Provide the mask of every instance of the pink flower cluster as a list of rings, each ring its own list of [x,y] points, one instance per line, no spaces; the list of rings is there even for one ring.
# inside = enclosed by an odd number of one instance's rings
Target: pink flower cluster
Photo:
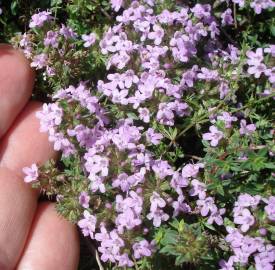
[[[261,48],[258,48],[257,50],[256,48],[256,52],[250,51],[247,52],[246,55],[248,57],[247,64],[249,65],[248,72],[248,73],[253,75],[256,77],[254,78],[259,78],[261,75],[262,74],[266,75],[269,79],[270,83],[274,83],[275,81],[275,71],[273,66],[273,68],[269,68],[263,63],[262,63],[264,59],[263,51],[265,51]],[[269,50],[265,50],[266,52],[274,54],[271,50],[275,48],[271,47],[271,49]]]
[[[109,128],[107,119],[96,97],[92,96],[83,83],[78,86],[59,90],[54,97],[58,102],[51,104],[44,104],[43,110],[36,114],[41,122],[41,131],[48,132],[56,150],[62,150],[64,156],[72,155],[77,147],[81,147],[83,152],[83,169],[89,184],[89,190],[81,192],[78,199],[79,203],[83,208],[83,218],[78,223],[84,234],[100,242],[99,250],[103,261],[117,262],[121,266],[132,266],[132,261],[125,250],[131,246],[137,259],[151,255],[153,250],[153,243],[149,244],[148,240],[143,239],[140,243],[124,238],[127,231],[139,232],[146,229],[145,224],[150,220],[155,228],[169,220],[172,208],[174,217],[182,213],[188,214],[192,210],[184,193],[188,192],[191,199],[198,196],[196,211],[203,216],[208,216],[208,223],[223,224],[224,209],[220,209],[215,205],[214,198],[206,196],[206,185],[197,179],[204,164],[186,164],[181,171],[175,171],[166,161],[159,159],[154,159],[153,154],[146,149],[149,144],[158,144],[163,137],[150,128],[145,132],[143,127],[136,127],[131,119],[121,119],[114,128]],[[70,104],[78,104],[90,113],[91,117],[90,126],[78,125],[73,128],[68,128],[66,135],[59,131],[64,111],[61,107],[62,101],[66,101]],[[105,199],[106,211],[115,216],[114,221],[98,218],[95,210],[91,211],[92,207],[90,194],[106,194],[112,190],[114,200]],[[174,191],[175,199],[168,197],[158,188],[149,189],[149,179],[154,179],[160,184],[164,181],[169,181]],[[35,181],[37,177],[34,171],[35,168],[24,169],[27,180]],[[149,200],[149,207],[144,207],[144,192],[151,193]],[[118,159],[119,169],[113,162],[114,155]]]
[[[200,40],[208,36],[210,40],[215,38],[219,33],[217,27],[218,23],[215,18],[211,15],[211,6],[198,4],[193,9],[183,8],[178,12],[170,12],[166,10],[156,16],[151,7],[155,4],[151,1],[149,6],[143,5],[135,0],[129,7],[123,11],[122,15],[117,17],[118,24],[108,30],[100,42],[101,52],[109,56],[107,65],[107,69],[114,67],[120,72],[107,75],[108,82],[98,81],[98,91],[109,97],[112,102],[126,106],[131,106],[138,111],[140,119],[146,123],[150,122],[150,118],[155,117],[158,122],[165,125],[174,125],[175,117],[182,117],[190,115],[192,110],[188,104],[180,100],[186,90],[193,87],[195,80],[210,81],[220,81],[218,70],[211,70],[205,67],[200,68],[196,65],[186,71],[182,76],[182,81],[178,84],[173,83],[173,79],[168,76],[170,69],[180,64],[189,62],[197,53],[196,47]],[[157,101],[158,105],[158,111],[149,105]],[[129,29],[136,33],[133,38]],[[168,36],[166,30],[169,26],[170,31]],[[124,69],[131,65],[133,69]],[[169,60],[171,53],[173,58]],[[170,33],[173,28],[172,34]]]
[[[251,210],[256,212],[259,207],[259,204],[263,202],[267,204],[264,209],[267,214],[269,219],[272,220],[274,211],[275,207],[275,201],[273,195],[268,199],[262,198],[258,195],[254,196],[247,194],[241,194],[236,202],[233,210],[234,222],[236,225],[240,225],[239,229],[231,227],[226,227],[228,233],[225,239],[230,245],[232,252],[233,250],[234,255],[230,257],[227,262],[223,260],[220,262],[221,270],[234,269],[234,265],[240,264],[241,266],[245,266],[248,264],[250,256],[254,256],[255,266],[257,270],[272,270],[275,259],[275,247],[272,245],[265,242],[264,238],[260,237],[252,237],[248,235],[244,235],[244,233],[248,233],[252,226],[256,227],[256,217],[251,212]],[[259,233],[262,237],[266,235],[266,228],[259,228]]]
[[[165,137],[156,130],[158,126],[175,126],[176,120],[182,121],[193,113],[192,103],[186,98],[188,94],[209,94],[203,89],[198,93],[197,84],[214,85],[214,94],[220,102],[229,103],[235,91],[231,89],[230,80],[223,72],[224,68],[231,64],[233,76],[237,76],[234,67],[240,65],[240,51],[231,44],[224,51],[218,46],[217,38],[220,32],[218,19],[213,16],[211,6],[207,4],[197,4],[191,8],[185,7],[177,11],[172,12],[165,10],[158,14],[154,13],[155,0],[133,1],[117,18],[117,24],[109,29],[99,43],[101,53],[108,57],[106,67],[109,72],[105,81],[99,80],[94,95],[83,81],[77,87],[71,86],[57,91],[53,97],[55,103],[44,104],[42,110],[36,114],[41,124],[40,131],[49,133],[49,140],[57,151],[61,150],[64,158],[79,153],[87,188],[79,193],[76,199],[84,213],[78,223],[84,235],[98,241],[101,261],[116,263],[120,267],[132,267],[134,263],[131,254],[137,259],[151,256],[155,249],[155,244],[147,233],[179,215],[197,215],[205,224],[223,226],[226,209],[217,205],[214,195],[207,191],[207,186],[203,179],[203,163],[188,163],[176,171],[165,159],[155,157],[148,149],[160,144]],[[274,261],[274,247],[265,243],[263,238],[246,235],[255,226],[257,219],[254,214],[259,205],[265,201],[265,213],[270,221],[274,221],[274,196],[267,199],[242,193],[234,204],[233,219],[238,228],[227,227],[228,234],[226,240],[234,254],[229,260],[220,262],[221,269],[233,269],[234,264],[246,265],[250,256],[254,256],[256,269],[269,269]],[[209,108],[210,122],[209,132],[203,134],[202,139],[209,142],[213,148],[223,144],[235,124],[239,135],[250,138],[256,130],[256,125],[236,114],[224,111],[210,115],[215,108]],[[246,76],[252,75],[257,79],[264,75],[269,78],[268,87],[274,84],[274,69],[266,66],[263,53],[274,55],[274,45],[264,50],[260,48],[246,53],[247,59],[243,69]],[[78,36],[71,28],[63,25],[58,31],[47,31],[44,40],[44,46],[58,51],[59,55],[65,54],[59,47],[61,41],[72,39],[77,40]],[[37,69],[45,68],[48,77],[55,74],[46,52],[32,56],[32,46],[28,35],[24,35],[20,43],[28,57],[32,59],[31,66]],[[102,98],[126,112],[134,112],[134,117],[125,117],[118,120],[109,113],[101,102]],[[46,21],[51,21],[50,12],[41,12],[33,16],[30,27],[42,27]],[[39,175],[37,166],[33,165],[24,169],[26,183],[37,181]],[[97,38],[94,33],[81,36],[84,48],[88,48],[94,44]],[[221,16],[221,25],[231,25],[233,21],[231,9],[227,9]],[[111,0],[112,7],[117,11],[126,4],[122,0]],[[199,50],[203,50],[207,61],[202,65],[196,58]],[[98,195],[102,202],[101,209],[95,209],[93,199]],[[68,112],[75,111],[74,119],[66,119]],[[181,69],[180,80],[174,70]],[[244,1],[235,0],[235,4],[244,5]],[[136,240],[135,236],[142,236],[143,240]],[[170,184],[164,188],[165,183]]]

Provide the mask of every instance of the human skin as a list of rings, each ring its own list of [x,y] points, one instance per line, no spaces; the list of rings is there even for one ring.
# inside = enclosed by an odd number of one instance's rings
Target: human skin
[[[23,178],[22,168],[35,163],[41,165],[51,158],[57,158],[57,154],[48,141],[47,134],[39,132],[39,121],[35,116],[36,111],[40,109],[42,103],[30,101],[35,75],[31,69],[28,61],[24,58],[23,54],[7,45],[1,44],[0,49],[0,270],[56,270],[73,270],[77,269],[79,258],[79,241],[76,227],[57,214],[53,203],[47,202],[38,202],[39,192],[31,188],[29,184],[24,183]]]

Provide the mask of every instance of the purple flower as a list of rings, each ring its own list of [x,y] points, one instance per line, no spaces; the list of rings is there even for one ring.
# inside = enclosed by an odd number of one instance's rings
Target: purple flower
[[[98,249],[101,254],[102,252],[101,259],[103,262],[107,262],[108,260],[114,263],[118,259],[120,258],[120,248],[124,246],[124,242],[119,236],[116,231],[116,230],[111,231],[110,234],[107,233],[105,228],[103,226],[101,234],[96,234],[95,236],[97,240],[101,241],[101,245]]]
[[[265,211],[268,217],[271,221],[275,221],[275,196],[271,196],[267,199],[264,199],[264,200],[267,204],[264,209],[265,209]]]
[[[151,205],[150,207],[150,211],[153,212],[157,210],[157,208],[164,208],[166,204],[166,203],[160,196],[157,192],[153,192],[152,196],[150,198]]]
[[[89,155],[89,153],[87,153],[84,157],[86,161],[85,166],[86,170],[89,172],[91,177],[92,177],[97,174],[104,177],[108,175],[109,159],[106,157],[98,155]]]
[[[92,215],[86,210],[83,212],[84,218],[85,219],[81,219],[78,223],[78,225],[81,229],[84,236],[90,236],[92,240],[93,238],[94,240],[94,231],[95,233],[97,219],[96,216]]]
[[[200,19],[205,19],[205,20],[209,19],[210,16],[211,18],[211,6],[208,4],[203,4],[205,5],[200,4],[196,4],[191,10],[194,14],[194,16]]]
[[[111,139],[112,141],[116,146],[119,150],[127,149],[131,149],[136,148],[136,143],[139,141],[141,137],[140,128],[137,127],[132,125],[132,121],[131,124],[129,121],[125,121],[124,123],[120,125],[117,131],[117,132],[114,133]]]
[[[242,208],[247,207],[252,207],[254,210],[260,202],[261,200],[261,196],[257,195],[256,196],[252,196],[248,194],[240,194],[238,198],[237,202],[235,202],[235,206],[238,207]],[[233,210],[234,212],[234,209]]]
[[[141,108],[141,106],[138,110],[139,114],[139,118],[145,122],[145,123],[149,123],[150,121],[150,111],[146,108]]]
[[[91,174],[89,177],[90,183],[91,181],[90,188],[92,192],[97,192],[98,190],[102,193],[105,193],[106,192],[106,188],[103,182],[103,179],[100,177],[96,175]]]
[[[48,57],[47,54],[43,53],[42,53],[38,55],[35,55],[33,59],[33,60],[30,65],[32,66],[30,67],[35,67],[37,69],[42,69],[42,68],[47,66]]]
[[[151,220],[153,219],[153,224],[155,227],[159,227],[160,226],[162,221],[167,221],[169,219],[169,215],[165,213],[164,212],[162,209],[157,209],[156,211],[152,212],[150,212],[147,216],[148,219]]]
[[[219,87],[220,99],[224,99],[226,97],[230,90],[228,84],[225,82],[221,82]]]
[[[184,88],[186,86],[190,87],[193,87],[194,83],[194,82],[197,77],[198,66],[196,65],[195,65],[191,68],[193,69],[188,70],[184,73],[182,75],[181,84]]]
[[[247,52],[246,55],[248,58],[247,63],[249,66],[247,72],[252,75],[254,74],[255,78],[259,78],[263,72],[264,73],[265,73],[267,69],[265,65],[262,62],[264,58],[263,55],[263,48],[258,48],[257,47],[256,52],[250,51]]]
[[[24,33],[21,37],[19,44],[21,47],[26,47],[30,46],[30,36],[26,33]]]
[[[125,254],[116,257],[116,260],[118,260],[118,266],[121,267],[133,267],[134,265],[133,261],[130,260],[128,255],[127,253],[123,253]]]
[[[122,213],[118,215],[115,221],[119,233],[123,233],[125,228],[128,230],[130,230],[141,224],[142,222],[138,215],[130,208],[128,208]]]
[[[175,172],[174,173],[172,179],[170,183],[171,187],[173,187],[178,194],[181,195],[182,195],[182,190],[180,190],[184,187],[187,187],[189,184],[189,182],[187,178],[186,178],[181,174],[177,171]]]
[[[248,56],[247,64],[250,66],[258,66],[263,60],[264,59],[263,54],[263,50],[262,48],[258,48],[257,47],[256,52],[251,51],[247,51],[246,54],[247,58]]]
[[[266,236],[268,231],[264,228],[259,228],[259,230],[258,231],[261,236]]]
[[[239,131],[241,135],[248,135],[248,136],[255,132],[256,128],[255,124],[248,124],[247,126],[246,121],[247,120],[243,119],[240,122],[240,127]]]
[[[275,82],[275,67],[271,67],[273,68],[267,69],[265,71],[265,75],[268,76],[268,79],[271,84],[274,84]]]
[[[226,227],[226,229],[228,233],[226,237],[225,238],[226,242],[230,243],[233,248],[237,248],[241,247],[244,236],[240,233],[238,229],[230,227]]]
[[[224,134],[220,131],[214,126],[210,126],[209,131],[210,129],[210,133],[204,133],[203,136],[203,140],[207,140],[210,141],[210,145],[214,147],[216,147],[221,139],[224,137]]]
[[[177,18],[174,13],[171,12],[166,9],[164,10],[158,15],[157,16],[158,21],[162,24],[165,24],[172,25],[174,20]]]
[[[225,127],[227,128],[231,128],[232,126],[232,122],[234,122],[238,120],[237,117],[233,116],[232,116],[227,112],[222,112],[222,115],[219,115],[217,118],[217,120],[221,120],[225,122]]]
[[[130,187],[136,184],[136,179],[133,177],[129,177],[126,173],[122,173],[118,175],[118,177],[114,180],[113,181],[112,186],[115,187],[120,187],[123,192],[125,192],[129,191]]]
[[[55,70],[53,67],[47,66],[46,67],[46,72],[47,76],[51,77],[55,75],[56,75]]]
[[[168,105],[167,103],[160,103],[159,105],[159,109],[157,113],[157,120],[162,124],[172,126],[174,125],[174,114],[172,110]]]
[[[204,67],[201,68],[201,73],[199,73],[197,74],[197,78],[201,79],[202,80],[210,81],[213,80],[217,80],[219,75],[217,70],[210,70]]]
[[[36,14],[32,15],[30,23],[29,22],[29,27],[31,28],[38,27],[42,27],[46,21],[48,21],[52,19],[54,17],[50,16],[52,12],[45,11],[41,11],[43,12],[40,12]]]
[[[63,24],[62,25],[62,26],[60,30],[59,31],[60,34],[63,35],[65,39],[75,39],[77,36],[75,32],[74,32],[72,28],[68,27]]]
[[[180,212],[185,213],[187,213],[191,211],[191,209],[189,205],[185,202],[184,203],[184,199],[185,199],[183,195],[180,195],[177,200],[172,203],[172,207],[174,208],[173,218],[174,217],[178,216]]]
[[[95,239],[96,240],[100,242],[104,242],[108,240],[109,240],[109,235],[105,227],[106,226],[101,225],[100,228],[100,233],[96,233],[94,237]]]
[[[266,9],[274,7],[275,5],[274,1],[270,0],[255,0],[250,3],[251,8],[253,8],[256,14],[260,14],[264,8],[265,9]]]
[[[137,84],[139,81],[139,80],[138,76],[136,76],[133,70],[129,69],[123,74],[122,73],[122,77],[124,81],[124,84],[126,88],[130,88],[133,84]]]
[[[205,199],[206,195],[206,185],[198,180],[197,179],[193,179],[191,182],[192,187],[190,191],[189,192],[190,196],[198,196],[201,200]]]
[[[267,53],[271,54],[272,57],[275,57],[275,45],[271,44],[272,45],[268,45],[270,46],[266,48],[265,47],[264,52]]]
[[[225,212],[226,210],[223,208],[220,209],[216,211],[211,212],[211,214],[208,219],[207,221],[209,224],[213,224],[214,222],[218,225],[221,226],[223,224],[223,220],[222,216]]]
[[[149,128],[146,132],[146,140],[150,143],[155,144],[153,145],[158,145],[163,138],[163,135],[159,133],[157,133],[153,130],[155,129]]]
[[[119,10],[122,6],[124,1],[122,0],[110,0],[112,7],[116,12],[119,11]]]
[[[200,209],[201,214],[203,217],[208,215],[210,211],[210,215],[213,212],[217,212],[217,206],[216,206],[213,198],[212,197],[208,197],[202,200],[197,200],[197,204]]]
[[[222,267],[218,269],[221,270],[234,270],[233,264],[234,264],[233,256],[232,258],[231,256],[227,262],[225,260],[221,260],[219,263],[219,266]]]
[[[126,66],[130,60],[131,59],[129,55],[124,51],[120,51],[120,52],[113,55],[109,60],[106,68],[109,70],[111,66],[114,66],[118,68],[118,69],[122,69],[126,67]]]
[[[178,116],[183,117],[181,116],[186,116],[190,115],[190,109],[188,104],[184,102],[180,102],[179,100],[175,100],[174,102],[171,102],[167,104],[169,108],[175,112]]]
[[[137,259],[139,259],[143,257],[150,257],[152,254],[153,246],[146,240],[141,240],[140,242],[134,243],[132,247],[134,252],[134,257]]]
[[[141,197],[134,191],[130,191],[129,194],[131,195],[123,199],[122,195],[117,195],[116,198],[116,211],[120,213],[124,212],[129,209],[132,208],[136,214],[140,214],[142,210],[142,205],[143,201]]]
[[[204,167],[203,163],[198,163],[196,164],[186,164],[182,169],[182,176],[185,178],[196,177],[198,175],[200,168],[203,168]]]
[[[33,164],[29,167],[25,167],[22,169],[24,174],[25,174],[24,181],[24,182],[29,183],[37,181],[39,175],[38,168],[36,164]]]
[[[84,34],[81,36],[83,41],[85,41],[84,46],[85,48],[86,46],[86,48],[91,46],[92,45],[96,42],[96,35],[95,33],[91,33],[88,35]]]
[[[266,69],[267,71],[266,65],[261,63],[261,64],[254,66],[250,66],[248,69],[248,73],[252,75],[254,74],[255,79],[256,78],[260,78],[261,74],[264,73],[265,73]]]
[[[49,132],[49,136],[48,138],[50,142],[53,142],[54,146],[54,150],[59,151],[61,150],[64,157],[68,157],[69,155],[74,154],[76,150],[73,144],[65,137],[63,133],[59,132],[57,132],[53,129],[50,129]]]
[[[128,210],[128,209],[132,209],[136,215],[138,215],[140,214],[142,210],[143,200],[136,192],[132,191],[130,191],[129,194],[130,196],[125,198],[124,200],[121,195],[117,195],[116,198],[116,211],[119,212],[124,212]]]
[[[226,11],[221,14],[222,21],[222,25],[231,25],[233,24],[232,11],[229,7],[227,10],[226,8]]]
[[[83,191],[83,192],[80,193],[79,199],[79,203],[82,207],[87,208],[89,207],[90,195],[89,197],[88,193]]]
[[[232,0],[233,3],[237,4],[241,7],[243,7],[245,4],[245,0]]]
[[[44,40],[44,45],[47,46],[53,46],[51,47],[56,48],[58,47],[58,43],[57,39],[58,37],[58,33],[53,31],[48,31]]]
[[[228,48],[227,50],[229,54],[228,55],[225,59],[225,61],[228,56],[228,59],[233,63],[231,64],[236,64],[238,63],[240,58],[239,57],[240,53],[239,49],[234,46],[230,44],[229,43]]]
[[[180,32],[176,32],[174,36],[171,40],[170,43],[172,54],[176,62],[177,61],[183,62],[185,63],[189,61],[190,57],[194,56],[197,52],[197,50],[194,42],[192,41],[190,41],[190,37]]]
[[[262,251],[254,256],[256,270],[272,270],[274,269],[275,255],[275,248],[274,246],[269,244],[265,246],[264,250],[260,250]]]
[[[48,132],[57,126],[61,124],[63,115],[63,111],[56,103],[48,104],[44,103],[42,107],[42,111],[38,111],[36,114],[36,116],[40,121],[40,131],[43,132]]]
[[[210,35],[212,39],[215,39],[220,33],[220,29],[219,31],[218,24],[214,21],[209,25]]]
[[[173,175],[173,171],[174,172],[170,165],[169,165],[167,161],[159,160],[155,160],[152,166],[152,170],[155,172],[156,176],[160,179],[164,179],[166,176]]]
[[[255,219],[251,214],[249,210],[245,208],[241,211],[240,215],[234,217],[234,223],[236,224],[240,224],[241,226],[241,231],[243,232],[247,232],[252,225],[254,224],[255,220]]]
[[[153,32],[151,32],[148,34],[148,38],[152,40],[154,40],[154,44],[156,45],[160,45],[164,36],[164,31],[160,26],[155,24],[154,26],[153,24]]]

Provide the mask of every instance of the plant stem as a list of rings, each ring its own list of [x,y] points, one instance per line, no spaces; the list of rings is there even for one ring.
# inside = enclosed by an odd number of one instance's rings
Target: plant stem
[[[234,22],[234,26],[236,30],[238,28],[237,21],[237,14],[236,9],[236,5],[234,2],[233,8],[233,12]]]
[[[95,248],[96,260],[100,270],[104,270],[104,269],[101,263],[98,252]]]
[[[263,101],[267,100],[267,99],[275,97],[275,93],[274,93],[270,95],[259,99],[255,101],[250,103],[248,101],[248,104],[240,108],[233,109],[231,112],[234,113],[240,111],[253,105],[253,106],[258,103],[261,103]]]

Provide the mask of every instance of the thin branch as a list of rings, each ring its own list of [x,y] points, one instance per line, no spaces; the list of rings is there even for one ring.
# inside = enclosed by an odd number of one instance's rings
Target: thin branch
[[[101,12],[110,20],[113,18],[102,8],[101,7]]]
[[[104,269],[101,263],[98,252],[95,248],[96,260],[100,270],[104,270]]]
[[[203,157],[199,157],[194,155],[184,154],[184,156],[189,157],[196,160],[200,161],[202,158]]]
[[[234,3],[233,8],[233,12],[234,22],[234,26],[236,30],[238,28],[237,21],[237,14],[236,7],[236,3]]]

